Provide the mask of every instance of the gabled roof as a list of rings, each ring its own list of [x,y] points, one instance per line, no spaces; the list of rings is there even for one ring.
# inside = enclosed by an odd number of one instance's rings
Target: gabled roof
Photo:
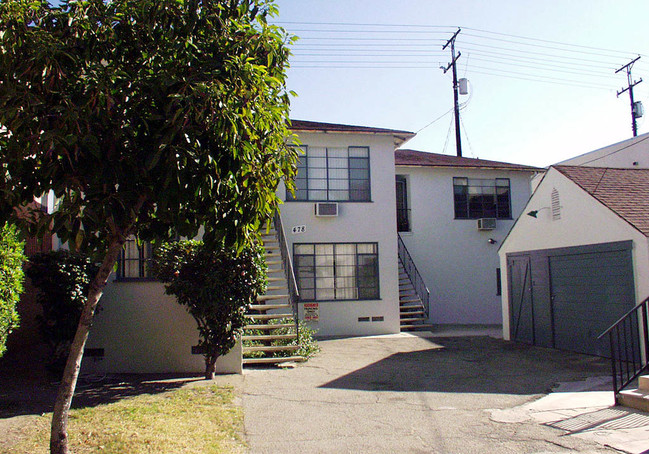
[[[638,230],[649,237],[649,169],[630,169],[575,166],[562,166],[558,165],[553,167]]]
[[[395,166],[445,167],[468,168],[491,169],[521,171],[543,172],[545,169],[524,165],[479,159],[425,152],[407,149],[400,149],[395,151]]]
[[[395,137],[395,146],[399,146],[415,136],[415,133],[407,131],[363,126],[349,125],[329,123],[300,120],[291,120],[291,125],[290,129],[294,131],[309,132],[336,133],[364,134],[387,135]]]
[[[609,156],[614,155],[625,150],[636,149],[647,150],[647,145],[649,142],[643,143],[649,139],[649,132],[629,139],[594,150],[560,162],[554,165],[567,165],[571,166],[578,165],[587,165],[593,162],[604,159]]]

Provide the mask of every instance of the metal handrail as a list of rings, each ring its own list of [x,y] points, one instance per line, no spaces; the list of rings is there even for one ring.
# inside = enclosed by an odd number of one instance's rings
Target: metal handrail
[[[293,313],[297,338],[299,343],[299,334],[298,309],[299,293],[292,263],[292,257],[289,251],[280,215],[279,210],[274,214],[273,221],[280,249],[284,272],[286,277],[289,296],[289,301],[291,305]]]
[[[429,318],[429,308],[430,292],[425,283],[403,241],[399,233],[397,234],[398,240],[398,255],[403,265],[405,270],[408,275],[413,286],[424,307],[426,318]]]
[[[616,404],[618,404],[618,394],[634,380],[643,373],[649,369],[649,297],[629,311],[614,324],[597,337],[600,339],[607,335],[609,336],[613,385]]]

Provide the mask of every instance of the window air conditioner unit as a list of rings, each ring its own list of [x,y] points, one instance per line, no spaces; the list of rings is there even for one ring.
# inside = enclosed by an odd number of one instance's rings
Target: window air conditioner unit
[[[496,218],[481,218],[477,220],[477,229],[482,231],[489,230],[494,230],[496,227]]]
[[[338,216],[338,203],[334,202],[320,202],[315,204],[315,216],[320,217],[334,217]]]

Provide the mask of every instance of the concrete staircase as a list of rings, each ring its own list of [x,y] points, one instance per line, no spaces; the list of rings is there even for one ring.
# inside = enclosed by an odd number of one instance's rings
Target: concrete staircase
[[[400,327],[401,331],[431,331],[432,325],[428,323],[425,312],[425,308],[412,283],[400,258],[399,263],[399,292],[400,314]]]
[[[638,377],[638,388],[636,389],[626,390],[620,391],[617,397],[619,403],[624,406],[637,409],[645,412],[649,412],[649,375],[642,375]]]
[[[247,316],[249,322],[244,328],[242,339],[244,343],[243,350],[243,365],[274,364],[303,361],[304,357],[294,354],[298,349],[294,318],[281,256],[280,247],[274,228],[262,235],[263,244],[266,251],[266,263],[268,267],[268,287],[265,294],[257,296],[257,304],[252,305]]]

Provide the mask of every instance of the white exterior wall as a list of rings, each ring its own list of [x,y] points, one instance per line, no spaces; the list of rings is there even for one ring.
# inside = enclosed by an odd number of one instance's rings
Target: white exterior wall
[[[635,283],[636,301],[640,301],[649,295],[649,239],[552,167],[533,195],[524,211],[539,210],[536,218],[524,215],[520,217],[499,251],[502,273],[503,289],[502,295],[503,335],[509,340],[509,299],[507,281],[506,254],[515,252],[577,246],[629,240],[633,241],[632,251]],[[551,209],[551,193],[554,187],[558,190],[561,209],[561,219],[552,221]]]
[[[315,202],[286,202],[280,209],[289,249],[293,250],[293,243],[348,243],[378,242],[380,299],[356,301],[319,301],[319,322],[311,324],[319,336],[366,335],[396,333],[400,332],[398,289],[398,275],[394,151],[394,144],[392,135],[325,133],[299,133],[302,145],[327,147],[369,146],[371,194],[371,202],[339,202],[339,216],[331,218],[315,217],[314,212]],[[381,317],[385,319],[374,322],[359,322],[358,317]],[[306,233],[291,234],[293,226],[306,226]],[[277,194],[285,200],[285,189],[281,184]],[[303,320],[303,306],[301,302],[299,316]]]
[[[91,372],[128,373],[203,373],[205,369],[203,355],[191,354],[191,347],[198,344],[198,334],[196,322],[181,305],[177,303],[175,297],[164,294],[164,285],[159,282],[122,282],[114,281],[114,273],[110,278],[99,304],[99,309],[96,314],[86,348],[104,348],[104,360],[96,361],[91,358],[84,358],[83,370]],[[217,373],[242,373],[241,347],[240,342],[227,355],[217,360]]]
[[[413,167],[398,166],[395,174],[407,176],[408,206],[411,210],[411,233],[405,232],[400,233],[415,263],[431,292],[430,305],[430,321],[435,324],[500,324],[502,315],[497,288],[496,270],[499,266],[498,247],[515,221],[498,219],[496,229],[489,231],[477,231],[477,220],[454,219],[453,177],[481,178],[485,179],[510,178],[511,205],[513,220],[519,215],[529,198],[531,172],[456,168]],[[491,238],[497,242],[493,245],[487,241]]]
[[[649,134],[645,134],[635,138],[608,146],[567,160],[560,163],[557,165],[567,165],[597,167],[628,168],[649,168]]]

